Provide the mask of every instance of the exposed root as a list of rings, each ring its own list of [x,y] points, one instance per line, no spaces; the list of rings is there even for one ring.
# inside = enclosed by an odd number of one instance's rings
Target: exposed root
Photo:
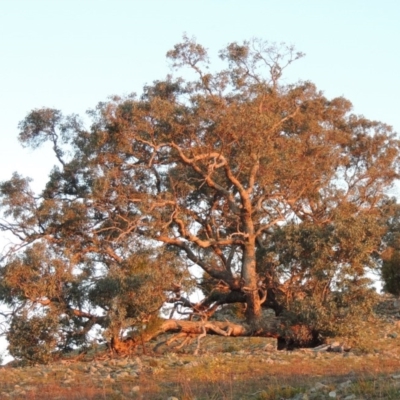
[[[200,349],[200,342],[202,338],[206,336],[207,333],[205,328],[203,325],[203,332],[199,335],[198,336],[198,343],[196,348],[194,352],[194,356],[195,355],[197,356]]]
[[[158,325],[156,329],[142,333],[141,336],[135,339],[130,337],[125,339],[115,338],[111,341],[110,346],[111,350],[118,355],[131,354],[137,345],[143,345],[150,340],[164,333],[176,333],[173,337],[157,345],[154,350],[163,344],[170,346],[179,339],[183,339],[181,343],[174,347],[177,351],[190,343],[193,339],[197,338],[197,347],[194,354],[199,354],[201,340],[208,334],[219,335],[225,337],[240,337],[247,336],[272,337],[278,339],[278,349],[297,347],[312,347],[321,343],[309,327],[297,325],[285,327],[284,320],[278,316],[261,320],[258,324],[248,325],[244,323],[240,324],[227,321],[210,321],[164,320]]]
[[[178,350],[182,348],[186,345],[190,343],[197,335],[197,334],[186,333],[182,332],[175,335],[164,343],[168,346],[169,346],[174,342],[177,340],[178,340],[183,337],[184,337],[184,340],[178,345],[174,347],[174,348]]]

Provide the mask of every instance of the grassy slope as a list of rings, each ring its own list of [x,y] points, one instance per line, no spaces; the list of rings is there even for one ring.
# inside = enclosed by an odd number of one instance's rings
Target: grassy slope
[[[399,314],[392,306],[394,300],[388,300],[381,318],[371,323],[360,346],[347,353],[316,352],[312,350],[298,350],[291,352],[279,352],[271,350],[273,341],[260,338],[227,338],[208,336],[202,341],[200,355],[194,356],[195,343],[176,351],[163,345],[159,346],[156,353],[151,351],[155,343],[148,344],[146,355],[141,348],[129,358],[117,359],[106,357],[77,362],[64,361],[50,365],[20,368],[3,368],[0,372],[0,398],[29,399],[136,399],[166,399],[171,395],[181,400],[187,399],[319,399],[332,398],[334,391],[337,399],[400,399],[400,326],[398,322]]]

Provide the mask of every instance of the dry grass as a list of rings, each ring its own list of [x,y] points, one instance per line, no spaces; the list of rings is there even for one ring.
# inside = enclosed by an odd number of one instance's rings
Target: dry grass
[[[58,370],[44,378],[36,377],[31,373],[29,384],[24,387],[24,392],[12,396],[13,399],[39,399],[43,400],[58,399],[80,400],[87,399],[166,399],[173,395],[181,400],[198,399],[219,399],[223,400],[244,399],[287,399],[306,391],[319,381],[328,387],[325,392],[335,389],[340,383],[350,379],[352,383],[351,388],[347,391],[365,399],[400,399],[399,381],[389,377],[400,372],[400,363],[398,359],[383,358],[368,355],[344,357],[343,354],[324,353],[319,357],[298,352],[278,354],[276,362],[263,355],[244,355],[227,356],[227,354],[205,355],[198,357],[184,354],[176,358],[180,365],[167,365],[155,358],[153,369],[160,369],[158,365],[163,365],[163,369],[156,373],[150,371],[144,372],[136,379],[127,378],[111,383],[104,381],[102,385],[90,380],[89,374],[76,380],[73,385],[66,386],[61,383],[62,370]],[[13,371],[12,380],[8,370],[4,369],[0,379],[0,392],[9,393],[15,390],[15,377],[19,376],[22,381],[27,379],[23,369],[17,374]],[[78,365],[69,365],[70,369],[78,368]],[[135,387],[140,387],[136,393],[131,389]],[[323,399],[325,394],[321,393],[319,398]]]
[[[171,396],[184,400],[240,400],[262,400],[289,399],[306,392],[309,399],[328,399],[329,392],[339,390],[336,398],[340,400],[352,395],[357,399],[369,399],[400,400],[400,365],[400,327],[395,318],[371,322],[359,347],[348,353],[333,353],[298,350],[291,352],[268,352],[264,350],[265,338],[226,338],[209,336],[205,339],[199,356],[193,356],[194,344],[175,353],[165,347],[152,356],[141,357],[144,366],[138,377],[127,376],[111,380],[99,378],[87,372],[91,362],[81,362],[63,366],[59,364],[47,366],[47,373],[40,373],[44,367],[26,368],[3,368],[0,372],[0,398],[52,400],[56,399],[81,400],[109,399],[113,400],[134,399],[165,400]],[[65,379],[68,370],[74,377],[72,381],[66,384]],[[107,360],[105,364],[114,362],[117,370],[120,360]],[[127,366],[135,361],[137,354],[127,361]],[[323,390],[309,390],[322,384]]]

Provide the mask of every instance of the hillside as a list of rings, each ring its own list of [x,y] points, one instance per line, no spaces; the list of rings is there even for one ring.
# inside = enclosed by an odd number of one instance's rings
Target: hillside
[[[400,399],[400,302],[389,296],[384,296],[376,311],[376,317],[368,326],[367,331],[352,348],[347,348],[343,340],[338,338],[327,345],[314,349],[300,349],[288,352],[276,350],[276,344],[273,339],[255,338],[225,338],[217,336],[207,336],[201,342],[198,356],[194,355],[197,344],[196,340],[180,349],[166,345],[167,336],[159,338],[157,342],[148,343],[145,349],[139,348],[130,357],[118,358],[101,349],[95,353],[85,355],[84,359],[63,359],[48,365],[24,367],[12,363],[2,368],[0,375],[1,398],[20,399],[67,399],[71,400],[86,399],[177,399],[181,400],[198,399],[291,399],[296,400],[319,399]]]

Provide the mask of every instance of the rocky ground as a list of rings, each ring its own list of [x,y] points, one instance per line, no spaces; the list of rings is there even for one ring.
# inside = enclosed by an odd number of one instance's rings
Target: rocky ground
[[[83,360],[65,359],[57,363],[29,367],[7,366],[0,369],[0,399],[7,399],[154,399],[172,400],[207,399],[287,399],[300,400],[323,399],[400,399],[400,302],[387,296],[378,309],[380,316],[379,323],[371,324],[370,331],[371,340],[358,347],[348,349],[339,341],[333,341],[329,344],[315,349],[301,349],[289,352],[276,350],[276,344],[273,339],[257,338],[226,338],[208,335],[201,343],[199,354],[195,356],[196,342],[177,350],[162,343],[167,337],[160,338],[128,357],[115,359],[107,353],[98,352],[88,356]]]

